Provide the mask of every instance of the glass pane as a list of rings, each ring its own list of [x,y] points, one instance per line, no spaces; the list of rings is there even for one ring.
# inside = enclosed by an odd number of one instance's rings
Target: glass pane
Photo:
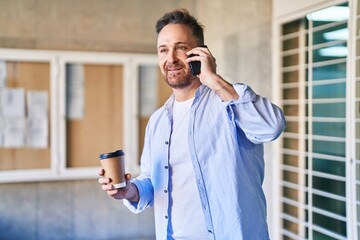
[[[346,203],[342,201],[337,200],[326,197],[321,196],[314,194],[313,195],[313,205],[318,208],[337,214],[345,217],[346,215]]]
[[[344,236],[346,236],[346,223],[342,221],[322,215],[315,213],[313,213],[313,217],[314,225],[317,225],[331,231],[341,235]]]
[[[358,60],[360,59],[356,60],[356,77],[360,77],[360,60]],[[359,42],[358,46],[360,47],[360,39],[358,40]],[[360,52],[360,48],[358,51]]]
[[[283,209],[284,213],[285,213],[294,217],[298,217],[298,208],[295,206],[289,204],[283,203]]]
[[[316,117],[330,117],[341,118],[345,118],[346,108],[346,107],[345,103],[320,103],[316,104],[313,104],[313,116]]]
[[[329,236],[323,234],[316,231],[313,231],[313,238],[317,240],[338,240],[335,238],[333,238]]]
[[[341,43],[343,44],[338,44],[321,48],[317,49],[313,51],[313,57],[312,62],[318,62],[327,61],[345,58],[348,54],[348,49],[346,43]]]
[[[71,168],[82,167],[99,166],[99,160],[95,157],[100,153],[113,151],[123,147],[123,136],[124,132],[123,125],[124,106],[123,97],[123,73],[124,69],[122,65],[104,64],[66,64],[66,108],[67,112],[66,121],[66,133],[67,167]]]
[[[336,84],[316,85],[312,87],[313,95],[313,99],[332,98],[345,98],[346,96],[346,84],[344,83],[336,83]],[[308,93],[308,89],[306,87],[306,93]]]
[[[291,182],[297,184],[298,182],[298,174],[294,172],[284,170],[282,173],[283,173],[283,180],[289,182]]]
[[[313,162],[312,160],[313,165],[313,169],[314,171],[326,173],[345,177],[345,162],[334,161],[332,160],[328,160],[317,158],[313,158]]]
[[[346,131],[345,127],[346,125],[347,124],[340,122],[313,122],[312,124],[313,130],[313,134],[315,135],[328,136],[341,137],[345,137]]]
[[[298,82],[299,80],[299,73],[296,69],[295,71],[285,72],[283,72],[283,83],[291,83]]]
[[[359,79],[356,83],[356,97],[359,98],[360,98],[360,83]]]
[[[313,152],[316,153],[331,155],[336,156],[345,157],[345,143],[343,142],[335,142],[327,141],[313,140]]]
[[[346,62],[342,62],[342,63],[333,64],[324,66],[316,67],[313,68],[313,73],[312,71],[313,77],[313,81],[321,80],[338,79],[346,78]]]
[[[299,46],[299,37],[297,36],[294,38],[288,39],[283,41],[282,48],[283,51],[291,50],[293,49],[297,49]]]
[[[283,65],[283,67],[295,66],[299,64],[299,55],[297,54],[292,55],[284,56],[282,61]]]
[[[348,40],[349,33],[347,27],[347,22],[336,25],[332,25],[329,27],[318,30],[313,31],[313,45],[314,45],[331,42],[335,41],[344,40],[344,41]]]
[[[356,156],[356,160],[360,160],[360,143],[357,143],[356,146],[356,154],[355,152]]]
[[[313,177],[313,188],[330,193],[342,196],[345,196],[345,182],[331,179],[314,176]]]
[[[283,157],[283,163],[286,165],[294,166],[297,167],[298,165],[298,156],[296,155],[292,155],[284,154]]]
[[[282,28],[282,35],[285,35],[293,33],[298,32],[301,25],[302,20],[298,20],[291,22],[283,25]]]
[[[285,229],[293,233],[298,234],[298,224],[284,219],[283,221],[283,225],[284,229]]]
[[[357,175],[356,179],[360,181],[360,165],[358,162],[356,165],[356,177]]]
[[[298,107],[299,109],[298,105],[285,105],[284,104],[283,109],[285,116],[298,116]]]
[[[299,129],[299,125],[298,127],[299,123],[297,122],[287,121],[286,125],[285,132],[296,133],[298,133]]]
[[[283,187],[283,196],[286,198],[292,199],[293,200],[298,201],[298,190],[292,189],[294,188]]]
[[[357,191],[356,189],[356,197],[357,201],[360,201],[360,185],[357,184],[356,187]]]
[[[308,20],[312,20],[314,28],[325,25],[330,23],[337,22],[345,21],[345,20],[349,19],[349,10],[348,5],[349,4],[345,3],[340,5],[328,7],[311,13],[311,14],[306,15]]]
[[[297,99],[299,98],[298,93],[299,93],[299,89],[297,87],[295,88],[287,88],[283,89],[283,99]]]
[[[285,240],[296,240],[292,238],[284,235],[282,235],[282,239]]]
[[[290,149],[297,150],[298,148],[298,139],[286,138],[284,138],[283,145],[284,143],[284,148],[286,149]]]
[[[357,39],[356,42],[356,56],[359,56],[360,54],[360,39]],[[357,28],[360,29],[360,24],[359,26],[360,20],[360,19],[358,19],[357,24]],[[359,67],[357,63],[357,67],[356,65],[357,69]],[[360,33],[359,29],[358,32],[359,33]]]
[[[49,62],[21,61],[8,61],[3,62],[7,73],[0,77],[5,79],[0,80],[1,97],[5,100],[2,104],[7,106],[9,110],[0,109],[0,118],[5,126],[9,126],[9,131],[3,131],[2,126],[0,132],[0,170],[44,169],[51,169],[51,132],[49,131],[51,128],[50,113],[52,112],[51,105],[51,67]]]

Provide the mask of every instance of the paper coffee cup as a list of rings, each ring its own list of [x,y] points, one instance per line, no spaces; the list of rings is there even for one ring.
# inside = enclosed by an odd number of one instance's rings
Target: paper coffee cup
[[[108,184],[112,184],[114,188],[121,188],[126,186],[125,172],[124,153],[122,150],[118,150],[114,152],[100,154],[99,157],[101,164],[101,165],[105,172],[104,176],[110,178],[112,181]]]

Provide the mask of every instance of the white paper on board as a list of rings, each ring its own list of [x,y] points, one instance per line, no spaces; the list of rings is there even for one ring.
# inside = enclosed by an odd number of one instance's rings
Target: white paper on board
[[[27,106],[28,116],[31,117],[39,117],[46,118],[48,114],[48,92],[46,91],[40,91],[28,90],[27,93]]]
[[[25,145],[26,124],[26,118],[24,117],[5,117],[5,122],[4,143],[4,147],[13,147],[17,148],[24,147]]]
[[[68,119],[82,119],[84,116],[84,68],[82,64],[68,64],[66,67],[66,115]]]
[[[157,100],[158,102],[157,90],[158,86],[157,85],[157,78],[158,70],[156,66],[141,66],[140,69],[140,113],[141,117],[146,117],[151,115],[157,108]]]
[[[3,88],[1,91],[1,100],[0,100],[2,112],[5,118],[8,117],[25,117],[25,90],[22,88]]]
[[[43,117],[30,117],[27,122],[27,126],[26,141],[28,147],[37,148],[46,148],[48,145],[48,119]]]

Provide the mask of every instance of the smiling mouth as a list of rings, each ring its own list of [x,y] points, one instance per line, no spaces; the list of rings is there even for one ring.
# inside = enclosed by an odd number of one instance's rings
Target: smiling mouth
[[[168,73],[175,73],[179,72],[183,70],[183,68],[169,68],[167,69]]]

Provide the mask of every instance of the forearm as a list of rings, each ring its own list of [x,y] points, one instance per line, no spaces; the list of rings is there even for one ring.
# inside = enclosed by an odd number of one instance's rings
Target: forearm
[[[222,101],[227,102],[225,101],[237,100],[239,97],[238,93],[237,93],[232,85],[223,79],[220,75],[216,74],[215,74],[211,76],[210,76],[207,81],[207,86],[213,90],[214,90],[217,95],[219,96]]]

